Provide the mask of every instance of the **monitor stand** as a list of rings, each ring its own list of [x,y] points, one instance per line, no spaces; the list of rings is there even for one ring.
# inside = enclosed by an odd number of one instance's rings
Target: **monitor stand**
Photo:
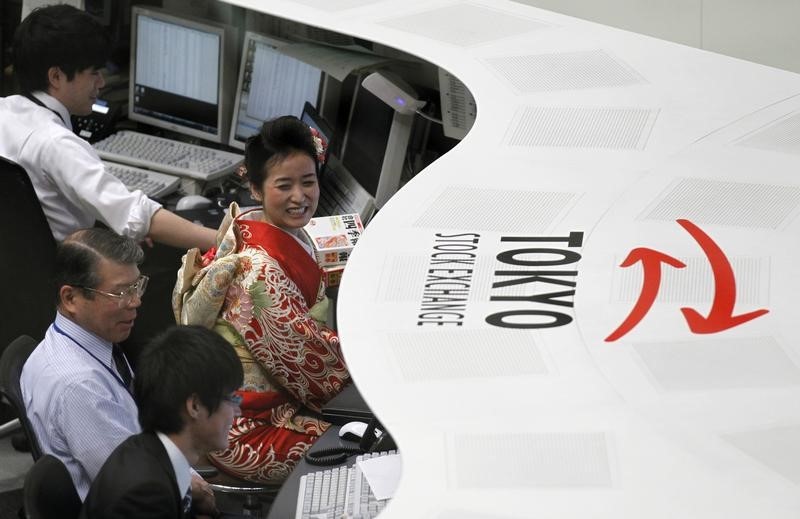
[[[402,114],[395,111],[387,143],[386,150],[382,164],[378,185],[375,196],[375,206],[379,209],[395,194],[399,187],[414,118],[414,114]]]

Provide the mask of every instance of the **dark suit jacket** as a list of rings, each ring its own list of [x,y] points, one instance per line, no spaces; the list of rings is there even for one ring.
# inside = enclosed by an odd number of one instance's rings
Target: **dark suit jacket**
[[[183,496],[178,493],[176,476],[168,455],[161,442],[154,433],[142,433],[130,437],[117,447],[112,453],[93,482],[82,509],[80,517],[84,519],[182,519],[181,503]]]

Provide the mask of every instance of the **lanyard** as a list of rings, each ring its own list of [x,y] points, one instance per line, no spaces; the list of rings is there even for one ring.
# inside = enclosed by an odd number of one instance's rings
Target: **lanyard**
[[[74,338],[61,329],[57,324],[53,323],[53,326],[56,332],[70,339],[80,348],[94,359],[113,376],[114,379],[118,381],[123,388],[133,397],[133,394],[128,386],[124,382],[118,373],[117,373],[82,345]]]
[[[23,95],[34,103],[49,110],[58,116],[59,120],[66,125],[66,123],[60,113],[55,110],[48,107],[40,100],[31,94],[27,93]]]

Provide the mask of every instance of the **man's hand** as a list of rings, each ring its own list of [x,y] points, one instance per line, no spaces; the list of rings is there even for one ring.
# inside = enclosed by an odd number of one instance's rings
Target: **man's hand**
[[[204,515],[216,517],[220,514],[216,507],[215,498],[213,491],[208,483],[201,477],[197,474],[193,473],[191,482],[192,496],[192,509],[195,515]]]

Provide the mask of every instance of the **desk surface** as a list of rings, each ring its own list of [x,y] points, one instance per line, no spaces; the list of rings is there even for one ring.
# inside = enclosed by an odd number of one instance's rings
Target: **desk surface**
[[[356,36],[405,51],[440,66],[461,79],[475,96],[478,116],[473,128],[461,143],[414,178],[372,220],[349,261],[339,294],[339,328],[348,365],[368,404],[394,435],[403,454],[404,470],[398,493],[382,517],[529,517],[532,502],[539,518],[786,518],[800,515],[800,345],[797,339],[800,239],[800,116],[800,76],[501,0],[288,0],[269,2],[234,0],[237,5]]]
[[[305,460],[301,460],[281,488],[269,510],[268,519],[286,519],[293,518],[296,511],[297,500],[299,489],[300,478],[304,475],[313,472],[333,468],[334,466],[320,466],[308,464]],[[358,447],[352,442],[343,442],[338,436],[340,426],[331,426],[316,442],[311,450],[326,449],[346,445],[350,447]],[[346,462],[335,466],[350,465],[354,463],[357,455],[349,456]]]
[[[350,384],[330,403],[323,408],[323,415],[330,421],[339,425],[332,425],[315,443],[311,448],[312,452],[335,447],[358,447],[358,443],[341,440],[338,435],[341,425],[350,421],[361,421],[368,422],[369,418],[364,413],[370,411],[366,408],[362,398],[355,385]],[[300,478],[307,473],[332,468],[333,466],[326,466],[312,465],[303,458],[281,487],[280,491],[272,505],[268,517],[276,519],[293,517],[296,507]],[[354,463],[358,454],[347,457],[347,462],[334,466],[348,465]],[[333,420],[329,415],[330,411],[334,414]],[[343,418],[349,414],[351,418]]]

